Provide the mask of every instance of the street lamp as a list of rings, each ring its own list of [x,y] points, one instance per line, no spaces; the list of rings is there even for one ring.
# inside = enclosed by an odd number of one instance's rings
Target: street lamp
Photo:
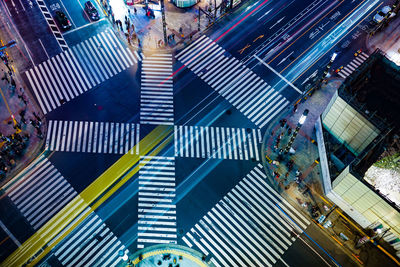
[[[309,111],[308,109],[305,109],[303,113],[299,119],[299,120],[294,132],[293,132],[291,137],[288,143],[285,148],[284,153],[285,154],[287,154],[290,150],[293,143],[301,127],[304,123],[305,122],[308,115]]]

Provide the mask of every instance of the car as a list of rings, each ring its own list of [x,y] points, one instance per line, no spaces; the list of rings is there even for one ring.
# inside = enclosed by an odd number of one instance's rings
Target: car
[[[55,13],[56,15],[55,17],[58,23],[61,27],[64,30],[66,30],[72,27],[71,23],[67,17],[64,12],[60,11],[56,11]]]
[[[85,8],[84,8],[86,12],[90,18],[90,19],[95,20],[99,20],[99,14],[96,8],[91,1],[87,1],[85,4]]]
[[[392,9],[388,6],[384,6],[377,14],[375,14],[374,18],[373,16],[373,20],[374,22],[379,24],[380,23],[388,16],[388,14],[391,10]],[[393,11],[390,15],[390,17],[394,17],[396,15]]]

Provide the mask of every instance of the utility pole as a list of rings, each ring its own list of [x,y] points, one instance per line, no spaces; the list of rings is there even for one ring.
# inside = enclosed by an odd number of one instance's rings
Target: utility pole
[[[200,8],[199,6],[198,13],[198,32],[200,32],[201,28],[200,30],[201,22],[200,24],[201,12]]]
[[[167,39],[166,24],[165,13],[164,0],[160,0],[161,8],[162,18],[163,30],[164,40],[164,44],[167,45]]]

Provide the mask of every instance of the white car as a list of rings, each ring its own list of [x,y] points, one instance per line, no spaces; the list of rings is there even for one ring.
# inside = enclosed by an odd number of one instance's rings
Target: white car
[[[373,21],[377,23],[381,23],[391,10],[392,9],[388,6],[384,6],[373,18]],[[396,15],[394,12],[389,16],[392,17]]]

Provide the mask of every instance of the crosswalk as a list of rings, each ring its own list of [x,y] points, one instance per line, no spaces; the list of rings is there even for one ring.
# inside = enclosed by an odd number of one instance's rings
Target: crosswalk
[[[59,244],[53,249],[54,254],[63,266],[69,267],[82,266],[115,266],[123,261],[119,254],[122,251],[128,253],[128,251],[122,243],[101,219],[101,218],[88,208],[83,213],[89,213],[88,217],[70,234]]]
[[[261,142],[261,130],[241,128],[196,126],[180,126],[174,125],[174,132],[175,156],[180,157],[212,158],[219,159],[249,160],[253,159],[260,160],[259,153],[259,146]]]
[[[31,167],[29,171],[25,173],[21,179],[7,190],[8,195],[19,210],[35,230],[39,229],[42,226],[56,214],[71,200],[77,195],[77,193],[52,163],[42,156],[41,156],[30,165]]]
[[[135,51],[132,53],[129,48],[123,46],[113,32],[107,30],[92,37],[55,56],[40,64],[35,66],[24,73],[35,95],[42,110],[45,114],[55,109],[65,103],[84,93],[99,84],[133,65],[143,58]]]
[[[172,54],[155,54],[145,58],[142,63],[141,90],[141,96],[140,123],[143,124],[166,125],[174,125],[173,94],[172,62]]]
[[[176,205],[174,204],[175,194],[175,166],[174,157],[142,156],[139,163],[140,168],[139,173],[138,224],[138,236],[137,247],[140,249],[154,244],[177,243],[176,224]]]
[[[206,255],[210,255],[215,266],[271,266],[280,261],[284,261],[281,257],[294,241],[297,234],[302,232],[310,223],[305,217],[285,200],[272,188],[268,184],[261,164],[259,164],[245,177],[198,222],[182,237],[182,241],[189,246],[197,249]]]
[[[369,55],[363,52],[361,52],[348,64],[342,69],[338,72],[338,75],[344,79],[351,75],[351,73],[361,65],[369,56]]]
[[[288,100],[270,86],[250,69],[229,54],[212,40],[204,35],[177,54],[176,57],[179,60],[215,90],[254,123],[257,127],[262,128],[274,117],[289,104]]]
[[[40,228],[70,203],[75,203],[72,205],[84,205],[84,201],[75,190],[54,166],[42,155],[29,165],[29,169],[21,177],[18,182],[7,188],[6,192],[8,196],[31,225],[36,231]],[[75,220],[80,219],[83,215],[87,214],[88,216],[73,232],[65,237],[62,242],[55,247],[54,253],[63,266],[114,266],[122,260],[118,254],[119,250],[125,250],[125,246],[117,238],[97,215],[88,206]],[[64,216],[70,215],[68,211]],[[69,229],[63,229],[62,233]],[[74,201],[77,197],[78,201]],[[73,207],[70,211],[74,211]]]
[[[105,122],[81,121],[64,121],[50,120],[48,123],[48,128],[46,140],[46,150],[54,151],[75,152],[98,153],[127,154],[125,153],[135,154],[139,154],[140,125],[131,123]]]

